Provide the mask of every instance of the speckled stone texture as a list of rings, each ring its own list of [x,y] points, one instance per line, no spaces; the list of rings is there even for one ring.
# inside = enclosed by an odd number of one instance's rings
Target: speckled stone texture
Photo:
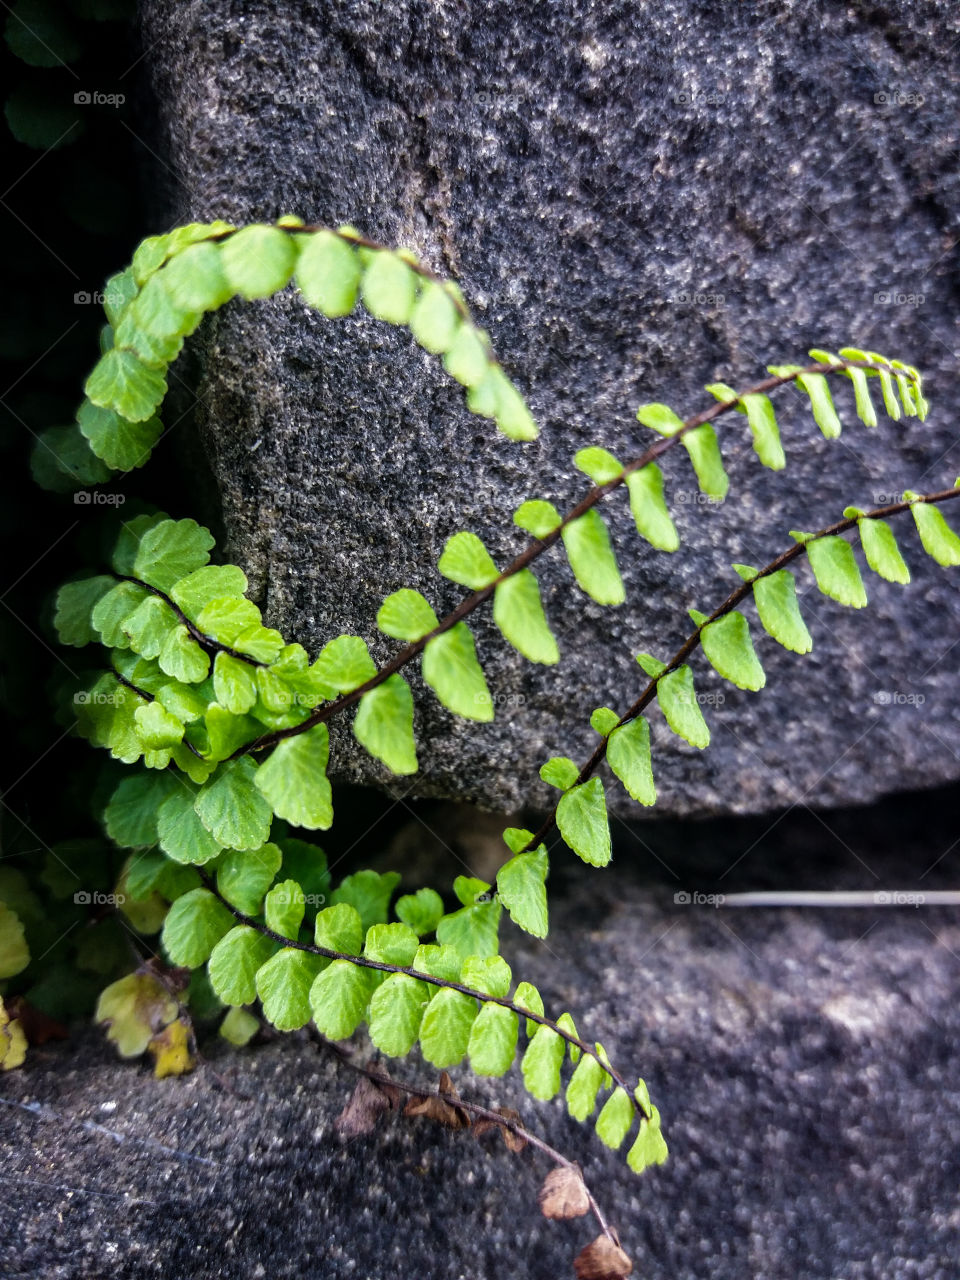
[[[793,361],[811,346],[871,345],[926,370],[933,418],[867,432],[854,418],[849,387],[837,389],[849,427],[841,442],[824,442],[793,392],[780,397],[790,467],[778,478],[757,464],[740,417],[722,424],[732,495],[720,506],[699,503],[686,457],[671,456],[664,468],[686,551],[660,555],[636,537],[622,494],[608,505],[629,583],[629,603],[612,612],[586,602],[555,554],[543,568],[544,597],[565,658],[558,669],[535,669],[505,650],[487,615],[476,620],[478,646],[501,710],[495,727],[456,722],[417,684],[418,730],[425,744],[414,791],[507,808],[525,799],[547,753],[586,756],[592,707],[630,705],[640,688],[636,651],[669,652],[684,635],[685,609],[718,603],[733,582],[731,560],[763,563],[789,544],[788,529],[825,526],[848,504],[951,483],[956,474],[958,174],[955,53],[960,14],[952,3],[655,3],[323,3],[142,0],[145,62],[152,83],[157,221],[271,219],[288,211],[415,249],[432,268],[455,276],[544,427],[539,443],[517,446],[465,412],[460,392],[405,334],[361,316],[331,324],[289,292],[272,302],[227,307],[194,340],[198,420],[222,506],[227,553],[246,568],[270,621],[314,650],[340,631],[363,633],[381,660],[394,649],[372,626],[379,600],[402,585],[419,587],[443,610],[460,598],[432,569],[447,536],[468,526],[505,559],[523,545],[509,513],[529,495],[570,506],[583,490],[570,462],[576,447],[599,442],[629,459],[647,438],[633,417],[638,402],[664,399],[686,414],[710,402],[701,385],[717,378],[749,386],[771,361]],[[872,579],[867,616],[825,602],[800,572],[816,648],[809,660],[760,644],[771,685],[761,696],[742,694],[702,672],[715,743],[703,757],[654,724],[662,808],[675,814],[760,811],[805,799],[827,806],[957,777],[960,734],[955,689],[960,598],[945,574],[922,561],[907,530],[916,584],[907,592]],[[336,777],[382,781],[382,772],[341,731],[332,758]],[[175,376],[184,410],[194,405]]]
[[[506,950],[515,972],[540,984],[550,1010],[571,1009],[582,1033],[602,1037],[622,1070],[642,1072],[663,1115],[671,1160],[639,1179],[553,1104],[525,1099],[517,1077],[480,1084],[461,1068],[454,1072],[464,1097],[517,1106],[532,1129],[582,1161],[587,1179],[620,1232],[640,1280],[955,1280],[957,1273],[957,1187],[960,1176],[960,1009],[956,998],[960,936],[956,908],[870,908],[863,910],[741,910],[677,905],[673,895],[769,888],[941,889],[957,883],[954,789],[935,805],[926,797],[869,811],[763,820],[650,825],[641,841],[622,842],[613,866],[602,873],[556,860],[550,947],[511,934]],[[549,1165],[530,1149],[514,1157],[499,1143],[392,1116],[372,1135],[341,1146],[332,1125],[353,1084],[353,1074],[296,1037],[237,1053],[209,1046],[210,1063],[190,1077],[156,1082],[143,1067],[118,1063],[104,1042],[86,1032],[78,1044],[34,1050],[29,1067],[0,1079],[0,1274],[7,1280],[420,1280],[563,1280],[593,1228],[587,1220],[552,1225],[538,1215],[534,1196]],[[430,1079],[436,1074],[412,1061],[392,1067],[399,1078]]]

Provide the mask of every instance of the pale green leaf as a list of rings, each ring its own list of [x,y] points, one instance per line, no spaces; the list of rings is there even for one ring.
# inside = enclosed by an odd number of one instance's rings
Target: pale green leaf
[[[405,974],[392,974],[372,994],[369,1007],[369,1036],[376,1048],[389,1056],[402,1057],[408,1054],[417,1040],[429,998],[429,992],[426,984]]]
[[[255,916],[262,910],[264,896],[280,869],[283,855],[277,844],[268,843],[255,850],[249,851],[226,850],[217,865],[217,886],[220,894],[239,910],[248,915]]]
[[[426,644],[422,661],[423,678],[447,709],[465,718],[481,722],[491,722],[494,718],[493,704],[485,678],[476,656],[474,638],[466,623],[461,622],[449,630],[433,638]]]
[[[638,532],[657,549],[671,552],[676,550],[680,544],[678,535],[664,500],[664,487],[662,471],[655,463],[650,463],[637,471],[631,472],[627,477],[627,481],[631,510]]]
[[[311,1020],[311,990],[318,973],[319,958],[299,950],[285,947],[262,966],[256,976],[257,993],[261,1001],[264,1015],[279,1031],[297,1030]]]
[[[665,717],[673,732],[695,747],[702,749],[709,745],[710,733],[699,707],[691,670],[686,664],[660,677],[657,686],[657,698]]]
[[[725,471],[715,431],[710,423],[705,423],[683,434],[682,441],[689,455],[695,471],[701,491],[706,495],[721,499],[725,497],[729,487],[729,480]]]
[[[424,1059],[437,1068],[447,1068],[460,1062],[467,1052],[472,1027],[478,1013],[475,1000],[449,988],[445,988],[435,992],[424,1014],[420,1029],[421,1052]]]
[[[476,1075],[498,1077],[504,1075],[512,1064],[515,1056],[518,1037],[518,1019],[516,1014],[511,1010],[495,1004],[484,1004],[472,1026],[467,1048],[471,1069]]]
[[[657,799],[652,769],[649,724],[642,715],[614,729],[610,734],[607,746],[607,760],[612,770],[634,800],[646,806],[654,805]]]
[[[565,526],[562,537],[569,561],[579,586],[598,603],[606,605],[617,605],[625,601],[625,591],[605,522],[596,509],[591,509],[582,516]]]
[[[481,540],[474,534],[466,531],[455,534],[447,540],[444,551],[438,563],[438,570],[447,579],[474,590],[479,590],[494,583],[499,576],[499,572]]]
[[[296,269],[296,281],[306,301],[331,319],[351,313],[355,307],[362,269],[357,253],[343,238],[328,229],[301,238]]]
[[[164,920],[161,942],[172,964],[195,968],[207,961],[215,945],[233,925],[234,921],[229,911],[206,888],[197,888],[186,893],[172,904]]]
[[[117,585],[114,578],[105,574],[68,583],[61,587],[57,594],[54,624],[61,644],[82,647],[97,640],[99,635],[92,625],[91,617],[95,607],[104,596]]]
[[[369,869],[346,876],[331,896],[331,903],[349,903],[360,914],[364,935],[373,925],[386,922],[391,897],[401,878],[398,872],[379,873]]]
[[[236,232],[223,241],[220,248],[223,271],[230,289],[248,300],[271,296],[283,288],[292,276],[297,256],[295,247],[290,236],[279,228],[263,225],[250,225]]]
[[[133,351],[113,349],[102,356],[87,379],[84,389],[86,395],[93,404],[112,411],[130,423],[146,422],[153,417],[156,409],[166,395],[167,385],[164,373],[143,363]],[[106,458],[97,447],[94,430],[88,431],[78,415],[79,424],[98,456]],[[111,448],[115,453],[118,446],[116,440]],[[113,423],[114,431],[119,423]],[[139,461],[130,465],[139,465]]]
[[[530,500],[523,503],[516,511],[513,518],[516,525],[539,539],[543,539],[555,530],[561,523],[562,519],[557,509],[552,503],[541,500]]]
[[[593,866],[604,866],[610,861],[612,849],[603,783],[599,778],[595,777],[565,792],[557,807],[556,820],[559,831],[566,844],[583,860]]]
[[[501,902],[516,925],[536,937],[545,938],[548,931],[548,913],[545,883],[549,867],[548,856],[544,845],[540,845],[537,849],[528,853],[519,853],[502,866],[497,873],[497,891]]]
[[[700,636],[705,656],[718,673],[741,689],[755,691],[763,688],[766,682],[765,674],[754,650],[747,621],[742,614],[735,610],[712,622],[706,624],[701,631]]]
[[[334,961],[317,976],[310,990],[309,997],[314,1020],[320,1034],[332,1041],[344,1040],[352,1035],[364,1017],[373,988],[371,971],[363,969],[346,960],[339,959]]]
[[[326,830],[331,826],[333,818],[332,793],[326,772],[329,755],[329,738],[326,724],[320,724],[307,731],[281,741],[256,771],[255,782],[277,816],[300,828]]]
[[[161,848],[178,863],[202,865],[216,857],[223,847],[223,843],[208,832],[201,822],[195,810],[196,795],[194,789],[182,784],[174,788],[171,794],[159,805],[156,818],[158,837]]]
[[[858,530],[867,563],[877,573],[886,580],[901,584],[908,584],[911,579],[909,570],[901,554],[893,531],[885,521],[878,519],[859,519]]]
[[[493,612],[494,620],[507,641],[530,661],[550,665],[559,662],[559,651],[543,611],[537,579],[530,570],[523,570],[498,583],[495,589]]]
[[[208,975],[214,991],[223,1002],[230,1005],[244,1005],[252,1003],[257,997],[256,974],[277,949],[277,944],[249,926],[233,927],[213,948],[208,963]]]
[[[409,642],[417,641],[437,627],[438,623],[436,613],[422,594],[412,589],[404,588],[385,598],[377,614],[377,626],[385,634],[393,638]]]
[[[256,765],[246,757],[224,764],[198,794],[195,804],[196,812],[204,826],[223,846],[241,850],[255,850],[268,841],[272,816],[270,804],[255,785]]]
[[[398,918],[421,936],[433,933],[444,913],[443,901],[439,894],[431,888],[423,887],[414,894],[402,895],[395,904],[395,912]]]
[[[601,1141],[610,1148],[615,1150],[620,1147],[630,1130],[636,1113],[632,1100],[623,1088],[617,1087],[609,1097],[601,1110],[596,1122],[596,1132]]]
[[[550,1028],[542,1026],[529,1042],[522,1060],[522,1071],[526,1089],[533,1096],[543,1101],[550,1101],[561,1089],[561,1068],[564,1062],[566,1045],[562,1037]]]
[[[395,673],[380,685],[370,690],[362,696],[353,726],[354,736],[369,753],[384,764],[396,775],[407,775],[417,772],[418,766],[413,730],[413,696],[403,676]]]

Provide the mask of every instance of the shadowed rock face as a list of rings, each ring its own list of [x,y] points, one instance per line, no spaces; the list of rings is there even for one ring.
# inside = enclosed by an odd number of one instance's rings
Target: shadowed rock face
[[[549,1011],[571,1010],[582,1035],[601,1037],[622,1071],[642,1073],[662,1114],[671,1159],[639,1178],[566,1115],[560,1098],[545,1106],[525,1097],[517,1072],[502,1081],[478,1081],[463,1067],[453,1071],[464,1098],[517,1107],[530,1129],[578,1160],[644,1280],[742,1280],[746,1277],[864,1280],[956,1280],[956,1191],[960,1168],[960,1014],[955,990],[960,935],[955,908],[877,906],[863,910],[740,910],[679,905],[674,895],[779,888],[943,889],[957,883],[954,789],[939,798],[917,797],[862,812],[817,817],[651,825],[640,841],[624,841],[603,873],[555,858],[550,946],[510,931],[505,950],[516,976],[539,983]],[[551,1280],[572,1276],[571,1257],[594,1234],[591,1221],[549,1224],[536,1213],[536,1190],[549,1166],[536,1151],[511,1156],[500,1143],[389,1115],[372,1135],[341,1145],[334,1124],[356,1077],[298,1037],[236,1053],[207,1044],[213,1062],[187,1078],[157,1081],[139,1065],[119,1063],[105,1042],[90,1032],[80,1044],[45,1046],[2,1080],[0,1274],[20,1280],[78,1280],[109,1275],[148,1280],[347,1280],[501,1280],[509,1275]],[[415,1060],[387,1066],[401,1079],[431,1081],[438,1073]]]
[[[538,764],[550,753],[586,756],[593,706],[627,707],[642,686],[634,652],[668,653],[682,637],[687,607],[711,608],[735,582],[729,562],[764,563],[788,544],[787,530],[825,526],[848,504],[950,483],[955,474],[957,136],[951,48],[960,36],[960,16],[948,5],[839,6],[815,18],[801,0],[756,5],[427,3],[219,4],[149,0],[141,6],[157,111],[158,219],[271,219],[288,211],[414,248],[432,268],[455,275],[544,428],[537,444],[515,445],[463,410],[460,392],[405,334],[360,316],[331,324],[294,296],[224,310],[198,336],[197,418],[222,504],[227,554],[245,567],[271,623],[314,650],[340,631],[363,633],[381,660],[394,650],[372,627],[378,601],[400,586],[420,587],[440,610],[460,598],[432,569],[447,536],[473,528],[503,560],[523,545],[509,515],[523,498],[543,495],[568,508],[583,490],[570,465],[575,448],[598,442],[629,459],[646,439],[633,416],[638,402],[665,399],[686,414],[708,403],[701,384],[719,378],[744,386],[762,376],[765,364],[852,342],[906,358],[926,370],[933,417],[868,433],[854,418],[848,388],[836,389],[849,428],[840,442],[823,441],[792,391],[781,397],[789,470],[780,478],[759,468],[738,415],[720,428],[733,485],[723,505],[700,504],[686,459],[671,455],[664,468],[686,551],[660,555],[635,536],[622,494],[609,504],[628,584],[628,604],[604,611],[583,598],[555,554],[542,570],[543,594],[564,655],[559,669],[533,668],[505,650],[487,615],[476,620],[478,649],[501,707],[494,727],[455,722],[415,680],[422,754],[417,794],[467,797],[503,809],[530,797]],[[870,578],[871,610],[860,615],[824,600],[799,573],[816,650],[804,660],[761,642],[769,689],[743,695],[698,666],[715,742],[702,756],[653,724],[662,809],[679,814],[761,811],[799,798],[827,806],[956,777],[960,742],[955,693],[960,595],[903,528],[916,583],[908,592]],[[334,775],[380,781],[383,774],[343,733],[334,741]]]

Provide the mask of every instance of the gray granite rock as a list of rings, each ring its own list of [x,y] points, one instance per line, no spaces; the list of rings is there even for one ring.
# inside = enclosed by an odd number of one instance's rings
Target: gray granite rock
[[[585,602],[556,558],[543,569],[544,596],[565,657],[559,669],[535,669],[504,649],[488,617],[477,620],[478,646],[501,710],[495,728],[455,721],[418,687],[418,729],[426,745],[414,791],[508,808],[526,797],[547,753],[586,755],[594,705],[629,706],[641,685],[634,652],[667,652],[683,635],[686,608],[708,606],[727,594],[733,559],[762,563],[788,544],[787,530],[829,524],[847,503],[953,481],[960,459],[955,440],[958,191],[955,48],[960,16],[951,3],[812,7],[803,0],[757,3],[553,3],[302,3],[142,0],[146,61],[155,99],[156,219],[270,219],[287,212],[333,224],[348,220],[379,240],[411,246],[433,268],[456,277],[543,426],[540,442],[519,447],[464,411],[460,393],[406,335],[361,316],[331,324],[293,296],[223,310],[197,336],[196,410],[222,508],[228,554],[244,565],[271,621],[315,650],[341,630],[365,634],[382,660],[393,644],[373,635],[379,600],[400,585],[419,586],[442,609],[459,597],[432,569],[446,536],[468,526],[504,558],[521,545],[508,513],[528,495],[570,506],[582,489],[569,461],[576,447],[598,442],[629,458],[642,448],[635,405],[660,398],[689,413],[708,402],[701,385],[718,377],[748,386],[770,361],[794,360],[812,346],[873,345],[927,371],[933,418],[865,432],[840,388],[848,430],[840,443],[824,442],[792,394],[780,397],[790,469],[780,478],[758,467],[740,419],[722,426],[733,489],[722,506],[699,504],[686,459],[671,456],[665,470],[687,552],[659,555],[635,536],[624,500],[609,505],[628,578],[629,603],[614,612]],[[655,725],[662,808],[677,814],[760,811],[805,798],[827,806],[957,777],[960,736],[955,690],[960,599],[945,574],[922,562],[908,533],[916,584],[907,592],[872,579],[866,617],[807,594],[816,652],[804,660],[761,642],[771,685],[759,697],[736,692],[703,672],[716,742],[703,757]],[[341,733],[332,768],[339,778],[381,781],[383,773]]]
[[[638,1179],[562,1111],[525,1098],[516,1077],[484,1083],[455,1071],[464,1097],[517,1106],[532,1129],[577,1158],[644,1280],[954,1280],[957,1273],[956,1189],[960,1170],[960,1016],[955,991],[960,937],[955,908],[877,906],[863,910],[741,910],[681,905],[674,895],[770,888],[939,889],[956,885],[955,790],[936,809],[926,797],[868,812],[701,824],[653,824],[640,840],[622,841],[612,867],[600,873],[556,859],[550,946],[513,934],[506,948],[515,973],[539,982],[550,1009],[570,1008],[582,1032],[602,1037],[622,1070],[642,1072],[662,1112],[671,1159]],[[101,1040],[87,1032],[78,1043],[32,1050],[28,1067],[0,1079],[0,1274],[7,1280],[85,1280],[104,1276],[164,1280],[408,1280],[561,1279],[592,1231],[589,1221],[549,1224],[536,1213],[535,1192],[549,1165],[532,1150],[513,1157],[498,1143],[391,1115],[373,1135],[342,1146],[333,1123],[354,1083],[352,1073],[295,1036],[236,1053],[208,1045],[209,1063],[187,1078],[155,1081],[145,1067],[119,1063]],[[412,1061],[391,1068],[400,1078],[430,1079],[430,1069]]]

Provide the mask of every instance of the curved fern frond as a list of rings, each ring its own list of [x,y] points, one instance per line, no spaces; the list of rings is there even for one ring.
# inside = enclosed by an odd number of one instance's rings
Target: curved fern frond
[[[602,740],[582,769],[568,758],[553,758],[544,765],[540,776],[564,792],[552,813],[525,848],[538,847],[555,824],[565,842],[581,859],[592,865],[603,865],[609,858],[610,841],[605,788],[596,771],[604,760],[633,799],[646,806],[656,802],[648,726],[642,715],[656,698],[668,726],[685,742],[702,749],[709,745],[710,736],[687,660],[698,646],[715,672],[739,688],[757,692],[767,681],[752,641],[749,623],[737,607],[752,595],[762,628],[783,647],[804,655],[814,645],[799,608],[793,572],[786,566],[805,554],[820,592],[846,607],[861,608],[867,604],[866,589],[850,542],[843,535],[856,532],[869,568],[888,581],[907,584],[911,577],[887,518],[911,511],[924,549],[941,566],[960,566],[960,538],[937,507],[960,496],[960,479],[954,488],[928,494],[906,491],[901,502],[870,510],[848,506],[841,521],[815,533],[791,532],[796,544],[760,570],[740,563],[732,566],[743,581],[711,615],[690,609],[696,629],[667,663],[641,652],[636,659],[650,679],[640,698],[621,716],[607,707],[596,709],[590,723]]]

